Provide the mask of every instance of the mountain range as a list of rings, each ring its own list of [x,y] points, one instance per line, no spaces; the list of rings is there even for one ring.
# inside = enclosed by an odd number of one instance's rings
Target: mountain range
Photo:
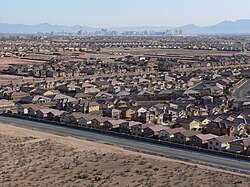
[[[179,27],[166,27],[162,26],[158,27],[152,26],[128,27],[114,27],[104,28],[110,31],[124,32],[127,31],[136,31],[140,32],[145,31],[161,31],[181,29],[184,34],[250,34],[250,19],[241,19],[236,21],[224,21],[215,25],[207,26],[199,26],[194,24],[190,24]],[[36,25],[14,24],[0,23],[0,33],[19,33],[32,34],[40,32],[44,33],[55,32],[61,32],[65,31],[66,32],[75,33],[81,30],[91,32],[100,31],[102,28],[93,27],[76,25],[73,26],[57,25],[45,23]]]
[[[224,21],[215,25],[209,26],[199,26],[192,24],[186,25],[178,28],[181,29],[182,29],[184,33],[191,34],[250,34],[250,19],[242,19],[234,22],[232,21]]]

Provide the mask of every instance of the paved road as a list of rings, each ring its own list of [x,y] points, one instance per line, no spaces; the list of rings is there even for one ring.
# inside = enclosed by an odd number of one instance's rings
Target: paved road
[[[0,123],[5,124],[10,124],[16,126],[22,127],[39,131],[46,132],[62,136],[70,136],[82,139],[111,144],[117,146],[131,148],[135,150],[154,154],[158,154],[163,155],[167,157],[172,157],[191,160],[195,162],[208,164],[213,165],[220,167],[246,172],[250,172],[250,161],[242,161],[234,159],[204,153],[196,152],[175,148],[159,145],[123,138],[92,132],[86,131],[70,128],[58,126],[51,125],[49,124],[30,121],[19,119],[0,116]]]
[[[241,86],[234,91],[234,96],[237,98],[246,98],[247,95],[250,90],[250,79],[246,79],[248,80]]]

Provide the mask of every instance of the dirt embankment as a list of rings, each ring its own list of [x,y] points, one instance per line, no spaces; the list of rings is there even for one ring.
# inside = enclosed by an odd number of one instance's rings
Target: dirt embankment
[[[233,186],[250,187],[250,176],[241,176],[231,173],[227,173],[206,167],[203,167],[153,156],[136,153],[120,148],[98,143],[75,139],[70,137],[63,137],[20,128],[7,125],[0,125],[0,186],[23,186],[27,187],[32,186],[68,186],[108,186],[162,186],[166,187],[179,186],[187,187],[204,186],[212,186],[229,187]]]

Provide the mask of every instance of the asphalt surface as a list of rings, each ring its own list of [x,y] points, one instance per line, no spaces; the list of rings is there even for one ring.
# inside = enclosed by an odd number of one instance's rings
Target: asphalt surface
[[[237,98],[246,98],[246,95],[247,97],[249,90],[250,92],[250,79],[246,79],[248,80],[241,86],[234,91],[234,96]]]
[[[16,126],[34,130],[58,135],[68,137],[73,137],[81,139],[109,144],[116,146],[127,148],[141,152],[145,152],[151,154],[153,154],[181,159],[187,159],[193,162],[217,167],[225,169],[234,170],[241,172],[250,172],[250,161],[243,161],[235,159],[198,152],[191,151],[182,149],[169,147],[160,145],[123,138],[92,132],[70,128],[61,126],[57,126],[49,124],[43,123],[8,117],[0,116],[0,123],[4,124],[8,124]]]

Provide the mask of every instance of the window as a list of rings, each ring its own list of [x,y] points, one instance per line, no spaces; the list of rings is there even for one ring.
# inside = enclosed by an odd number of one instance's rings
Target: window
[[[219,144],[217,141],[216,143],[217,147]]]

